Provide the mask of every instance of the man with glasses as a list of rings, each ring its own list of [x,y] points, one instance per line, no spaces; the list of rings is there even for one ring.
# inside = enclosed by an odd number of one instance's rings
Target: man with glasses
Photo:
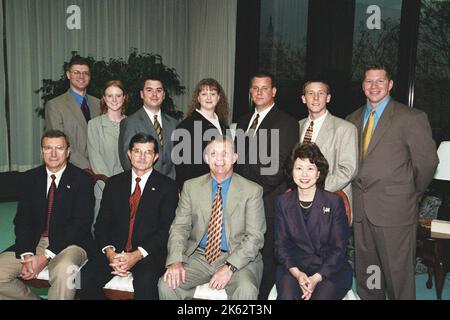
[[[167,250],[169,228],[175,215],[175,211],[178,201],[178,191],[175,181],[158,172],[153,166],[159,156],[158,144],[153,136],[143,133],[138,133],[131,138],[127,154],[131,162],[131,169],[110,178],[105,186],[99,214],[94,227],[96,246],[96,252],[82,271],[81,280],[81,299],[105,299],[102,288],[115,275],[126,277],[133,274],[134,299],[158,300],[157,282],[159,277],[163,274]]]
[[[78,270],[86,261],[88,249],[92,247],[91,225],[93,220],[94,206],[93,184],[90,175],[71,164],[67,161],[71,152],[70,145],[64,133],[58,130],[52,130],[45,132],[41,140],[41,151],[45,164],[24,173],[21,194],[14,223],[16,240],[14,245],[0,255],[0,300],[7,299],[38,299],[19,278],[26,280],[34,279],[47,266],[49,271],[50,287],[48,293],[48,299],[69,300],[74,298],[76,286],[73,281]]]
[[[86,91],[91,79],[90,70],[87,60],[79,56],[74,56],[69,63],[66,74],[67,77],[70,82],[70,87],[67,92],[47,102],[45,109],[45,126],[46,130],[55,129],[63,131],[67,136],[71,145],[71,153],[70,162],[80,168],[90,168],[88,157],[87,144],[87,123],[90,119],[95,117],[100,114],[99,100],[96,98],[87,94]]]

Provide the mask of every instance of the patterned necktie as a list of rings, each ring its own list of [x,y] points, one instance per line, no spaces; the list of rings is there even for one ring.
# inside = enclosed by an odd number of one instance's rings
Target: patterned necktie
[[[157,115],[154,115],[154,120],[153,124],[156,132],[158,136],[160,143],[161,148],[163,145],[163,138],[162,129],[160,124],[157,118]]]
[[[372,110],[370,114],[363,132],[362,157],[364,158],[365,157],[368,150],[368,147],[370,143],[373,134],[374,122],[374,118],[375,110]]]
[[[309,126],[306,131],[305,135],[303,139],[303,142],[310,142],[312,141],[313,131],[314,121],[311,121]]]
[[[211,216],[208,227],[207,244],[206,243],[205,255],[207,260],[210,265],[217,260],[220,254],[221,241],[222,235],[222,210],[223,202],[221,192],[222,187],[221,184],[218,184],[216,194],[213,203]]]
[[[134,191],[130,197],[129,201],[130,207],[130,217],[129,232],[127,242],[125,248],[125,252],[130,252],[132,248],[132,236],[134,224],[135,222],[136,214],[140,199],[141,195],[141,190],[139,184],[140,180],[142,179],[138,177],[134,180],[136,180],[136,185]]]
[[[259,113],[257,113],[255,118],[252,123],[249,129],[251,129],[256,130],[258,123],[259,115],[260,117]]]
[[[81,106],[81,110],[87,122],[91,119],[90,112],[87,104],[87,100],[86,97],[84,97]]]
[[[52,181],[49,189],[47,198],[48,202],[47,211],[47,215],[46,226],[44,231],[42,234],[43,237],[48,237],[49,228],[52,211],[54,202],[54,199],[55,193],[57,189],[55,181],[56,177],[53,173],[51,176]]]

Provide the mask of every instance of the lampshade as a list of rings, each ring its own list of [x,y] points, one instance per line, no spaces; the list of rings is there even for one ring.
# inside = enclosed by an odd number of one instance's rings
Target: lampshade
[[[439,159],[439,164],[435,173],[434,177],[435,178],[433,179],[450,181],[450,141],[442,141],[437,151]]]

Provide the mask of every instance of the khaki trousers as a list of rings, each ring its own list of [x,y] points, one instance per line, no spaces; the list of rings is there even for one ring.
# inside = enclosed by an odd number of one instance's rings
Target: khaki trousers
[[[207,261],[203,249],[197,249],[195,253],[190,256],[188,261],[184,266],[186,273],[186,281],[179,286],[175,291],[168,287],[162,276],[159,280],[158,287],[160,300],[188,300],[193,298],[195,291],[197,285],[201,285],[209,282],[212,276],[219,268],[225,264],[225,261],[229,254],[227,253],[221,253],[217,261],[210,265]],[[233,274],[231,280],[225,289],[229,300],[256,300],[258,295],[258,289],[261,281],[262,273],[256,274],[247,268],[243,268]]]
[[[49,273],[49,282],[51,286],[48,292],[48,300],[70,300],[74,299],[76,288],[76,275],[79,268],[87,259],[87,254],[84,249],[74,245],[70,245],[50,260],[48,265]],[[3,252],[0,256],[0,300],[36,300],[38,298],[23,281],[18,278],[21,272],[22,266],[21,261],[15,257],[15,252]],[[36,254],[44,254],[45,250],[48,246],[48,237],[42,237],[36,249]]]

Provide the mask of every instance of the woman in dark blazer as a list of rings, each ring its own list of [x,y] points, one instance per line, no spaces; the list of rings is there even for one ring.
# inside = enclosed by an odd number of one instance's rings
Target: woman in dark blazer
[[[186,117],[176,128],[175,136],[178,141],[174,141],[174,154],[181,157],[182,162],[178,164],[175,160],[176,178],[180,190],[186,180],[200,176],[209,172],[209,167],[204,161],[203,156],[203,152],[211,136],[225,135],[228,128],[228,103],[227,98],[221,85],[215,79],[207,78],[200,81],[197,85],[193,93],[192,98],[187,111]],[[189,150],[188,155],[184,146],[188,146]],[[208,136],[202,138],[207,131]]]
[[[276,285],[279,300],[337,300],[343,298],[352,285],[352,270],[347,259],[347,247],[349,235],[349,227],[343,202],[340,197],[323,189],[326,176],[328,172],[328,163],[318,147],[312,143],[303,143],[295,147],[291,155],[288,171],[293,187],[291,191],[281,195],[275,200],[275,255],[280,265]]]

